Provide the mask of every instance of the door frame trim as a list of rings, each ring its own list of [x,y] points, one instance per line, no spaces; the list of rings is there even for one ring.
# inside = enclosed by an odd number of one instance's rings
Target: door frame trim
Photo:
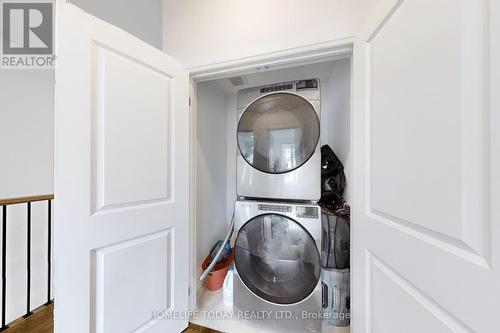
[[[190,150],[190,159],[189,172],[190,176],[189,193],[189,253],[188,257],[189,263],[189,286],[188,307],[191,312],[197,308],[197,295],[199,286],[198,279],[199,270],[196,261],[196,245],[197,241],[196,232],[196,190],[197,186],[196,177],[197,172],[196,165],[197,148],[196,150],[197,115],[196,85],[201,82],[218,79],[273,70],[341,59],[353,57],[355,37],[347,37],[299,47],[276,51],[217,63],[187,68],[190,75],[190,140],[189,144]],[[352,111],[352,87],[351,89],[351,113]],[[351,73],[351,87],[354,77]],[[352,123],[350,131],[352,137]]]
[[[204,65],[186,68],[190,75],[191,79],[200,82],[233,76],[254,73],[261,71],[272,70],[283,68],[333,60],[352,55],[354,41],[354,37],[344,38],[287,49],[231,60]]]

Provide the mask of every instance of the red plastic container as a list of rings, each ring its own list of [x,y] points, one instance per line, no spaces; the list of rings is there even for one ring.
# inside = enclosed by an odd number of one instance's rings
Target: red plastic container
[[[204,282],[206,288],[211,291],[214,291],[222,288],[224,280],[228,271],[230,265],[232,264],[234,257],[233,249],[231,249],[230,255],[226,261],[216,264],[212,270],[206,278]],[[209,265],[211,259],[209,254],[205,259],[202,264],[202,269],[205,270]]]

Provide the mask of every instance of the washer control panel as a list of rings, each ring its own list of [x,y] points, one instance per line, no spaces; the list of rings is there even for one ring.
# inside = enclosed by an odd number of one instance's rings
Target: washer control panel
[[[293,83],[287,83],[283,84],[270,86],[268,86],[260,88],[260,93],[264,93],[280,91],[293,89]]]
[[[259,204],[258,206],[258,210],[264,211],[277,212],[291,213],[292,211],[292,207],[287,205],[275,205],[263,204]]]
[[[302,218],[313,218],[317,219],[319,215],[319,208],[315,206],[297,206],[296,209],[296,213],[297,217]]]

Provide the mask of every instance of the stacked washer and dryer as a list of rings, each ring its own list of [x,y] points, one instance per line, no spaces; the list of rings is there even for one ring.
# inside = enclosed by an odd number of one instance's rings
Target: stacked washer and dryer
[[[278,332],[321,332],[321,319],[317,317],[321,310],[321,262],[320,258],[321,244],[321,214],[317,202],[320,198],[321,154],[319,145],[320,131],[320,92],[318,79],[308,79],[240,90],[238,94],[237,161],[237,201],[235,205],[235,271],[233,285],[233,295],[235,307],[252,318],[257,316],[266,329],[276,328]]]

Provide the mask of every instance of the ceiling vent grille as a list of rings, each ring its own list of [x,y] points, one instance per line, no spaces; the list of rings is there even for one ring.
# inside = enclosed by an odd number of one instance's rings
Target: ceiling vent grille
[[[238,77],[233,77],[229,78],[229,79],[231,83],[234,87],[241,86],[246,84],[245,80],[243,76],[236,76]]]

